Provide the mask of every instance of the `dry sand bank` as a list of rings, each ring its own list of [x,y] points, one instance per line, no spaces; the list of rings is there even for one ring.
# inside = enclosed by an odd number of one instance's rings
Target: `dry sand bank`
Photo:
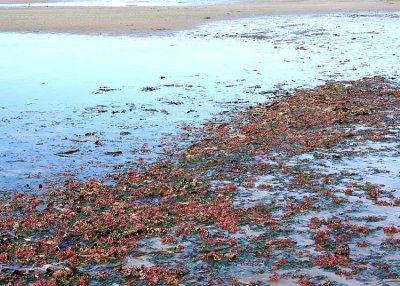
[[[347,11],[388,10],[400,10],[400,0],[391,1],[375,0],[366,1],[354,0],[335,1],[325,0],[306,0],[296,1],[284,0],[280,1],[262,0],[255,1],[245,1],[229,5],[177,7],[115,7],[111,8],[103,7],[68,7],[4,8],[0,9],[0,31],[7,32],[54,32],[104,34],[136,34],[151,33],[192,28],[201,24],[217,20],[227,20],[248,17],[288,13],[326,12]],[[3,3],[11,0],[0,0]]]
[[[0,0],[0,4],[18,4],[35,3],[48,3],[48,1],[32,0]]]

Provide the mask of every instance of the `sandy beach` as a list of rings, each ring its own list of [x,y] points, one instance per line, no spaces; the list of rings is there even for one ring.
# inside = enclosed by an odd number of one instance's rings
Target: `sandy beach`
[[[391,1],[375,0],[370,1],[348,0],[341,1],[319,0],[307,0],[295,1],[285,0],[281,1],[261,0],[244,1],[226,5],[198,6],[143,7],[38,7],[8,8],[4,7],[0,9],[0,31],[5,32],[54,32],[88,34],[104,34],[123,35],[138,34],[159,33],[193,28],[200,25],[211,21],[226,20],[277,14],[352,11],[372,11],[377,10],[394,11],[400,9],[400,1],[396,0]],[[0,0],[0,4],[8,4],[11,0]]]
[[[147,285],[152,286],[208,285],[234,286],[257,285],[293,286],[332,285],[399,285],[400,281],[400,63],[399,42],[400,0],[226,0],[161,0],[166,6],[152,6],[159,0],[88,0],[71,0],[67,3],[55,3],[59,0],[25,0],[0,0],[0,285],[31,286]],[[100,6],[107,1],[116,7]]]

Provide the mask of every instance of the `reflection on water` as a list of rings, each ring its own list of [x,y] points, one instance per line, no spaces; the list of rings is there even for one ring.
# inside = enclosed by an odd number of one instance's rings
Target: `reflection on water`
[[[167,37],[136,38],[41,34],[0,34],[0,187],[6,190],[18,188],[36,189],[39,182],[50,175],[68,170],[75,170],[82,177],[93,175],[98,176],[140,156],[148,156],[147,149],[161,154],[160,142],[177,133],[182,124],[195,125],[210,119],[213,115],[235,107],[267,100],[277,90],[304,86],[311,87],[332,79],[356,79],[363,76],[384,75],[397,78],[400,59],[400,37],[398,27],[398,14],[388,14],[299,16],[270,17],[209,25],[195,31],[178,33]]]

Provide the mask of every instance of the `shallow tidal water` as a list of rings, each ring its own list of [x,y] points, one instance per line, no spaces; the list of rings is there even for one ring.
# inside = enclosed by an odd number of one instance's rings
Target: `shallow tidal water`
[[[134,162],[139,157],[150,157],[162,152],[161,142],[169,141],[180,132],[180,127],[186,125],[198,125],[222,113],[230,111],[234,108],[265,101],[276,94],[298,87],[311,88],[330,80],[351,80],[366,76],[380,75],[398,80],[400,56],[400,13],[351,13],[353,14],[294,15],[248,19],[232,22],[218,22],[190,31],[181,32],[161,37],[126,37],[0,33],[0,187],[1,191],[20,190],[34,190],[46,179],[65,171],[71,171],[79,177],[101,176]]]

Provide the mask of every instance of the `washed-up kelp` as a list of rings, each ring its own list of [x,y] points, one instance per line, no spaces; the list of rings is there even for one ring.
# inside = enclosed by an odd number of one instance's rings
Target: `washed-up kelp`
[[[287,285],[293,283],[303,285],[332,285],[368,282],[395,281],[400,278],[400,233],[399,221],[400,191],[390,187],[399,183],[397,165],[386,163],[398,160],[400,89],[380,77],[351,82],[332,82],[313,90],[301,90],[266,103],[248,107],[217,123],[207,123],[200,129],[185,128],[182,138],[195,138],[190,146],[182,152],[163,157],[153,163],[139,162],[129,170],[100,179],[79,181],[65,174],[65,185],[49,185],[37,193],[4,194],[0,204],[0,284],[9,285],[162,285],[236,285],[277,282]],[[373,167],[362,164],[368,161],[378,159]],[[385,178],[391,179],[391,185],[385,185]]]

